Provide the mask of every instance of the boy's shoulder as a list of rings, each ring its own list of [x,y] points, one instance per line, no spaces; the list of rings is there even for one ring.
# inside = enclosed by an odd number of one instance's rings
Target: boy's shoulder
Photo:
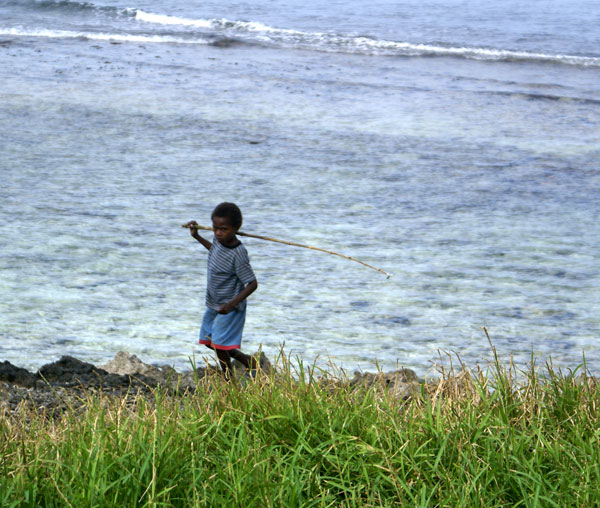
[[[244,256],[248,256],[247,250],[244,244],[240,240],[236,245],[230,246],[224,245],[215,240],[213,243],[213,247],[215,252],[219,252],[220,255],[231,256],[235,257]]]
[[[238,255],[248,256],[248,252],[245,245],[240,241],[233,249],[237,256]]]
[[[238,240],[239,241],[235,244],[230,246],[228,245],[224,245],[217,241],[215,241],[217,248],[219,248],[223,250],[228,251],[247,250],[242,242]]]

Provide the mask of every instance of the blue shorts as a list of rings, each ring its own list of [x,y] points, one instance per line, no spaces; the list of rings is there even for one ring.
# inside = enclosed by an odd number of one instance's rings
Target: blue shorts
[[[207,308],[202,322],[199,339],[199,343],[218,349],[225,350],[241,348],[241,344],[242,334],[245,322],[246,310],[234,310],[227,314],[220,314],[213,309]]]

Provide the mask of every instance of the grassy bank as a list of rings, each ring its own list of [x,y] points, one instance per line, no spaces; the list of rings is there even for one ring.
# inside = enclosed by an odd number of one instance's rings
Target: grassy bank
[[[0,416],[0,507],[23,506],[124,507],[145,506],[319,506],[486,506],[597,506],[600,498],[600,425],[598,409],[600,390],[595,379],[583,375],[528,372],[517,381],[512,370],[498,369],[488,375],[465,372],[444,375],[438,382],[423,385],[419,395],[408,401],[393,399],[383,386],[356,389],[332,379],[319,381],[308,371],[303,382],[286,367],[279,368],[278,379],[262,377],[240,389],[213,376],[204,380],[194,395],[171,398],[157,390],[150,400],[140,396],[109,398],[89,393],[84,406],[52,418],[26,406],[17,414]]]

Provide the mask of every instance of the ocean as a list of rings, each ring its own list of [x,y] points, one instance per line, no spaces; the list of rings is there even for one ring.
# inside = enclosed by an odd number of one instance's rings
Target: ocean
[[[600,374],[600,164],[600,6],[596,1],[378,0],[248,2],[179,0],[0,0],[0,359],[33,370],[64,355],[103,364],[123,349],[150,363],[184,369],[205,360],[208,351],[195,345],[204,307],[206,253],[180,225],[192,219],[209,226],[211,210],[221,201],[235,201],[245,214],[242,231],[312,245],[354,257],[393,274],[392,279],[353,261],[319,252],[244,237],[260,285],[249,301],[243,350],[262,350],[273,359],[282,351],[295,361],[355,371],[407,367],[426,377],[442,362],[486,367],[494,356],[484,326],[501,360],[526,369],[533,356],[539,368],[550,362],[558,369],[576,369],[584,360],[590,372]]]

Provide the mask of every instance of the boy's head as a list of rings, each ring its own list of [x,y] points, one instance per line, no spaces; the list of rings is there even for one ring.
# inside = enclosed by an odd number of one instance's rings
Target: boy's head
[[[216,206],[211,215],[211,220],[216,217],[223,218],[228,220],[235,231],[237,232],[242,225],[243,220],[241,211],[236,204],[227,202],[223,202]]]

